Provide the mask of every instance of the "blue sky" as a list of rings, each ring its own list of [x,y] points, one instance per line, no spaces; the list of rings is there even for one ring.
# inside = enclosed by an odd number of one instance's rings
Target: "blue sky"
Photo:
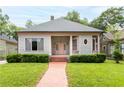
[[[2,9],[3,13],[8,15],[10,17],[10,21],[18,26],[20,26],[24,27],[25,25],[26,20],[30,19],[35,23],[37,24],[40,23],[47,21],[51,20],[50,19],[51,14],[52,15],[56,18],[58,18],[66,15],[68,11],[76,10],[77,11],[80,13],[80,17],[83,18],[88,18],[89,21],[93,20],[95,18],[101,14],[101,12],[105,11],[105,10],[110,7],[102,6],[97,6],[99,7],[93,6],[67,6],[63,7],[65,6],[5,6],[7,7],[3,6],[5,7],[0,7]]]

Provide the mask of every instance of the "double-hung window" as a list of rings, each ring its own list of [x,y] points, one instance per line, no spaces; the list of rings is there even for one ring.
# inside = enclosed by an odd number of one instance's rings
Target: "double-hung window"
[[[39,51],[44,50],[44,39],[42,38],[26,38],[25,41],[25,50],[28,51],[36,51],[41,50]]]

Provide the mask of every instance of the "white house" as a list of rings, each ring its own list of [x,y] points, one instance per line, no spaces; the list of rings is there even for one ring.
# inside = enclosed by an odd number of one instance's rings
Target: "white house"
[[[52,20],[48,21],[49,22],[42,23],[38,25],[35,25],[31,27],[18,32],[18,53],[25,54],[41,54],[58,55],[64,55],[81,54],[92,54],[98,52],[100,52],[100,37],[102,30],[97,29],[92,27],[86,26],[82,24],[76,23],[78,22],[73,22],[63,18],[54,19],[52,16]]]

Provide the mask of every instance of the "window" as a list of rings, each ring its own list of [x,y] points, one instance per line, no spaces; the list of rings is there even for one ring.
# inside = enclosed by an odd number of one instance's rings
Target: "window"
[[[44,48],[44,43],[43,38],[27,38],[25,39],[26,51],[30,51],[33,50],[31,51],[43,50]]]
[[[58,44],[56,44],[56,50],[58,50]]]
[[[73,39],[73,50],[77,50],[77,39]]]
[[[122,54],[124,54],[124,44],[122,44],[122,49],[121,47],[122,51]]]
[[[94,51],[98,51],[98,36],[93,36],[92,39],[92,50]]]
[[[36,52],[37,48],[37,40],[38,39],[34,38],[32,40],[32,50],[35,50]]]
[[[66,50],[66,44],[64,44],[64,50]]]
[[[87,44],[87,39],[85,39],[84,42],[84,44]]]

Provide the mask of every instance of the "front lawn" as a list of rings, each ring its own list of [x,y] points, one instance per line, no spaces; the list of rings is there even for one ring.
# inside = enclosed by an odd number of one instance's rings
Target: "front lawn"
[[[106,86],[104,87],[111,86],[124,86],[124,61],[119,64],[116,64],[114,61],[108,60],[104,63],[69,63],[67,66],[67,73],[69,86],[76,87],[90,87],[94,86],[92,87],[98,86],[96,87]]]
[[[45,72],[47,69],[47,63],[10,63],[6,64],[0,65],[0,88],[1,86],[4,87],[17,87],[32,86],[36,86],[36,85],[41,78],[41,77]]]

